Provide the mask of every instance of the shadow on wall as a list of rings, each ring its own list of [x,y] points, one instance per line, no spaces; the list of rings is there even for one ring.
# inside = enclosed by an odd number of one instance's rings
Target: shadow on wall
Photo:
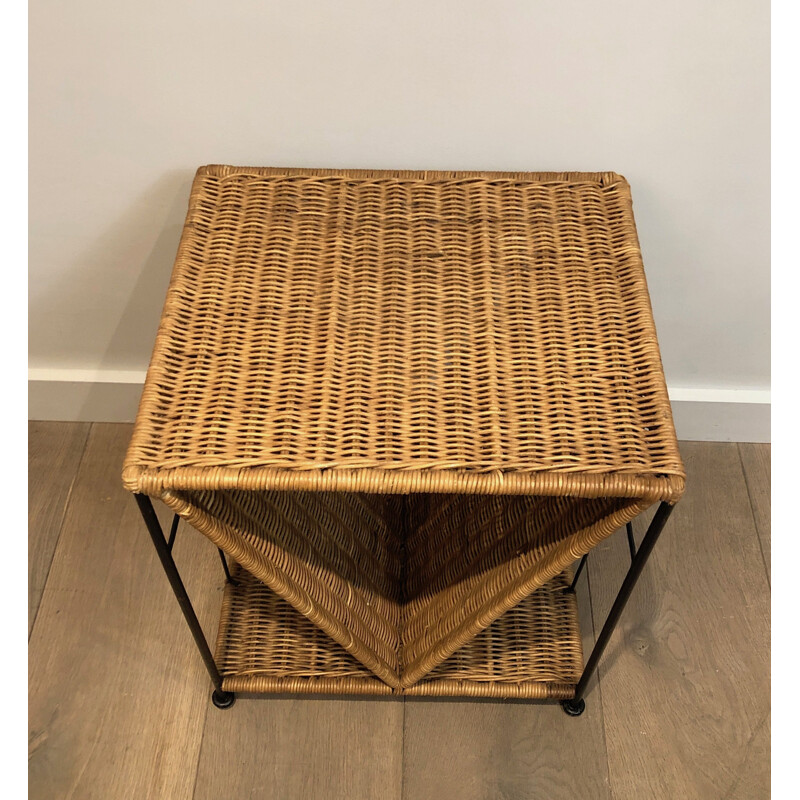
[[[112,331],[98,366],[100,371],[131,371],[130,381],[146,368],[152,349],[184,222],[194,171],[176,169],[164,175],[134,201],[128,211],[96,238],[91,246],[41,294],[31,298],[31,319],[49,320],[55,336],[67,341],[86,341],[87,330]],[[73,418],[101,421],[102,409],[115,409],[114,419],[134,419],[140,392],[118,374],[109,376],[109,382],[66,383],[63,391],[69,392]],[[87,315],[93,315],[92,325],[87,325]]]

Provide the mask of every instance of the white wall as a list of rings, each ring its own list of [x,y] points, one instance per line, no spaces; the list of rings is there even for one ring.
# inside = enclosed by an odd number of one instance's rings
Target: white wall
[[[124,4],[95,0],[54,3],[32,0],[30,9],[30,362],[40,380],[146,369],[195,168],[202,164],[524,170],[615,170],[629,179],[669,387],[713,398],[766,397],[769,375],[769,6],[765,0],[608,0],[602,3],[570,0],[438,0],[299,2],[264,0],[142,0]]]

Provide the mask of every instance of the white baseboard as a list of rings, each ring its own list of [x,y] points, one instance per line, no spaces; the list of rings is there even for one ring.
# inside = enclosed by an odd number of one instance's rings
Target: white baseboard
[[[59,369],[30,369],[28,376],[28,398],[29,420],[42,420],[94,422],[132,422],[136,415],[146,373],[140,371]]]
[[[29,374],[29,419],[39,420],[116,422],[132,422],[136,413],[146,373],[139,371],[51,369],[30,369]],[[716,441],[770,442],[770,394],[769,390],[703,389],[675,387],[669,390],[678,437],[683,440]]]
[[[680,440],[697,441],[771,442],[771,403],[769,390],[703,389],[679,388],[669,388],[669,393],[677,435]]]

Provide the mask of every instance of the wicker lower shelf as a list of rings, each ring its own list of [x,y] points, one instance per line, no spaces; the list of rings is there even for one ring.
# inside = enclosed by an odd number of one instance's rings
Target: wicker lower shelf
[[[236,583],[226,585],[216,646],[216,660],[223,677],[223,689],[232,692],[444,696],[544,699],[571,699],[584,664],[575,595],[564,591],[569,585],[569,573],[562,573],[523,600],[413,686],[397,691],[377,678],[321,630],[244,569],[238,566],[232,574]]]

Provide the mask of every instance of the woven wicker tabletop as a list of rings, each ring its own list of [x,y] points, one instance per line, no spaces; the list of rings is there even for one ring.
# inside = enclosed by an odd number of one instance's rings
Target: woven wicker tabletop
[[[626,180],[615,173],[513,173],[296,170],[212,166],[198,171],[123,477],[128,489],[157,495],[168,489],[275,489],[607,496],[676,500],[683,489],[683,477]]]

